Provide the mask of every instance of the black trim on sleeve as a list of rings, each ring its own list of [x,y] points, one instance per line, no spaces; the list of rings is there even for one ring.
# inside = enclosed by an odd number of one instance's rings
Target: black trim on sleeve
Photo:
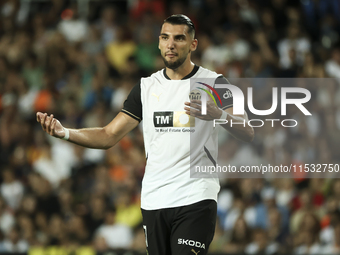
[[[126,114],[140,122],[142,120],[140,118],[133,114],[129,112],[124,109],[123,109],[120,111]]]
[[[225,110],[227,109],[233,107],[233,104],[232,104],[225,106],[220,109]]]
[[[124,103],[123,109],[120,111],[126,114],[140,122],[142,119],[142,112],[141,93],[141,84],[139,83],[133,87],[130,93]]]
[[[222,106],[220,103],[217,97],[217,96],[214,95],[216,101],[219,108],[220,108],[223,110],[233,107],[233,96],[230,90],[228,89],[218,89],[214,87],[216,90],[221,99],[222,103]],[[221,75],[217,77],[215,81],[215,84],[230,84],[230,82],[222,75]]]
[[[230,84],[229,80],[222,75],[221,75],[217,77],[215,83],[217,83],[217,81],[222,81],[220,82],[219,83],[219,84],[227,82],[225,83]]]
[[[199,66],[195,65],[192,71],[187,75],[180,80],[183,80],[188,79],[192,77],[192,76],[196,74],[199,68]],[[171,80],[166,73],[166,68],[163,69],[163,74],[166,79]]]

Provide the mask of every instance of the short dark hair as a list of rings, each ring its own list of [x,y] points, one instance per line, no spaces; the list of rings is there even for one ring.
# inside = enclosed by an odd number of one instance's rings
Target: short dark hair
[[[165,19],[163,24],[166,23],[168,23],[174,25],[186,25],[188,28],[188,32],[194,39],[195,35],[195,27],[193,23],[190,18],[189,19],[186,15],[180,14],[174,14],[176,15],[172,15]]]

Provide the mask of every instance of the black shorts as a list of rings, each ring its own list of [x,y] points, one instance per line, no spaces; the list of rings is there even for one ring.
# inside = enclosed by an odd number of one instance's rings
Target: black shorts
[[[214,234],[216,221],[217,203],[213,200],[205,200],[190,205],[178,207],[155,210],[146,210],[142,209],[143,221],[143,227],[145,232],[146,238],[147,251],[149,255],[192,255],[197,254],[202,255],[207,254],[209,246],[213,238]]]

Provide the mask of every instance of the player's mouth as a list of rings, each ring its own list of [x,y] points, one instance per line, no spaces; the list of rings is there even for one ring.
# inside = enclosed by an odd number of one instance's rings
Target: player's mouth
[[[172,58],[178,55],[175,53],[167,53],[164,55],[170,58]]]

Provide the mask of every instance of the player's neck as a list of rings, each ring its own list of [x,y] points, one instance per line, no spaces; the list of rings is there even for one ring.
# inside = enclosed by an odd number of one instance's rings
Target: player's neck
[[[187,76],[187,75],[191,73],[195,65],[195,64],[190,61],[186,61],[188,62],[182,64],[181,66],[176,69],[172,69],[166,68],[166,73],[168,77],[172,80],[180,80]]]

